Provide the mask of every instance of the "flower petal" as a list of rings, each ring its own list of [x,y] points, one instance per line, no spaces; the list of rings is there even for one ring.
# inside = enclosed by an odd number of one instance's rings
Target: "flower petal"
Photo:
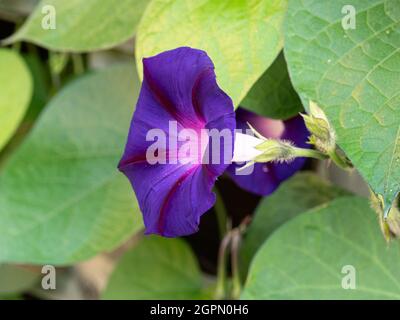
[[[264,196],[271,194],[279,186],[281,182],[285,180],[302,168],[306,160],[305,158],[298,158],[290,163],[256,163],[253,168],[247,168],[243,170],[237,170],[244,165],[233,164],[228,168],[227,172],[234,181],[238,185],[245,190],[259,195]],[[300,115],[284,121],[265,118],[242,108],[238,108],[236,112],[237,129],[248,130],[248,122],[261,134],[267,138],[276,138],[287,140],[291,140],[296,146],[309,149],[309,145],[307,144],[308,132]]]
[[[193,91],[196,90],[199,81],[208,73],[214,74],[214,67],[211,60],[204,51],[199,50],[186,47],[164,52],[154,57],[143,59],[144,73],[144,83],[149,87],[158,103],[175,119],[185,127],[195,128],[204,125],[205,121],[202,112],[198,106],[192,102]]]
[[[125,168],[124,173],[129,177],[136,194],[140,208],[143,213],[146,234],[159,234],[168,237],[172,237],[192,234],[198,230],[199,221],[202,214],[212,207],[215,201],[215,196],[212,192],[212,188],[215,180],[202,166],[176,165],[150,165],[143,163]]]
[[[155,141],[146,141],[146,136],[150,129],[160,129],[166,136],[166,143],[171,137],[174,141],[183,129],[192,129],[197,133],[203,129],[227,130],[230,134],[228,139],[221,140],[220,149],[231,145],[231,149],[225,157],[230,161],[233,155],[234,130],[236,124],[232,101],[217,85],[213,64],[204,51],[188,48],[178,48],[143,60],[144,68],[144,79],[134,115],[132,121],[124,154],[118,168],[128,177],[136,194],[144,219],[147,234],[154,233],[169,237],[191,234],[197,231],[201,215],[213,206],[215,199],[212,189],[216,179],[228,167],[229,163],[220,162],[215,164],[189,163],[176,162],[150,164],[146,156],[147,150]],[[183,143],[179,141],[173,145],[169,143],[157,153],[180,155],[179,150]],[[171,121],[177,122],[176,132],[171,132]],[[224,153],[219,153],[220,161],[224,159]]]

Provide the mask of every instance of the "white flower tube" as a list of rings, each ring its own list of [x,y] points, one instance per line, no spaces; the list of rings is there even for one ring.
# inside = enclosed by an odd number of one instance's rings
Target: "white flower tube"
[[[263,140],[254,136],[237,132],[236,131],[235,136],[234,153],[232,161],[235,162],[246,162],[254,160],[258,156],[262,154],[262,151],[256,149],[255,147],[263,142]]]

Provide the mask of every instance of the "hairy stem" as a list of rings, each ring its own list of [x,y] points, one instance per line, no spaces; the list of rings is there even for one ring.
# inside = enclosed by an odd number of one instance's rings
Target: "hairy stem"
[[[232,231],[231,252],[232,277],[232,294],[231,292],[232,299],[237,299],[240,297],[241,289],[241,285],[239,265],[239,251],[241,239],[241,233],[238,227]]]
[[[311,149],[306,149],[295,147],[296,156],[299,157],[303,157],[312,158],[320,160],[324,160],[328,158],[328,156],[321,152],[317,150]]]
[[[231,241],[231,234],[229,231],[225,236],[221,242],[218,255],[217,283],[215,294],[215,299],[218,300],[225,299],[226,297],[226,292],[227,286],[226,282],[227,274],[226,276],[227,262],[227,258],[228,254],[227,249],[228,248]]]

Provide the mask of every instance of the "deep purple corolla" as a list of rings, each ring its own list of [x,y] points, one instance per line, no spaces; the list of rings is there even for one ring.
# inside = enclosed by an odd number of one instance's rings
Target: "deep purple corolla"
[[[183,163],[179,161],[162,164],[150,164],[146,156],[146,151],[154,141],[147,141],[146,136],[150,129],[160,129],[170,138],[169,125],[171,121],[176,121],[178,133],[184,129],[192,129],[198,133],[203,129],[228,129],[231,133],[231,140],[221,142],[222,146],[231,145],[233,150],[235,122],[235,115],[232,101],[217,85],[213,63],[204,51],[185,47],[181,47],[143,60],[144,78],[139,97],[131,124],[126,146],[119,168],[129,179],[136,194],[140,208],[143,214],[146,234],[157,234],[168,237],[187,235],[197,231],[201,215],[214,205],[216,198],[212,190],[217,177],[221,175],[229,165],[223,158],[218,163],[208,164],[191,162]],[[181,145],[167,145],[165,150],[157,151],[180,158],[177,150]],[[198,160],[204,156],[204,148],[199,148]],[[228,156],[232,159],[233,151]]]
[[[280,183],[287,179],[303,167],[306,158],[297,158],[289,163],[255,163],[252,174],[244,175],[245,172],[237,171],[242,165],[234,163],[227,170],[228,175],[244,190],[263,196],[269,195],[276,190]],[[300,115],[284,121],[271,119],[263,117],[239,107],[236,111],[236,124],[238,129],[245,130],[249,130],[248,123],[262,135],[266,138],[289,140],[293,142],[297,147],[306,148],[310,147],[307,143],[309,133],[305,126],[304,121]]]

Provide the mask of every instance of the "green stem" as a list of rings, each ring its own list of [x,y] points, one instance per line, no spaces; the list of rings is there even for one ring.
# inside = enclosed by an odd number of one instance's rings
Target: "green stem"
[[[80,54],[72,54],[72,59],[73,67],[75,75],[79,75],[83,73],[84,73],[85,69],[84,65],[84,61],[82,55]]]
[[[344,160],[343,157],[342,157],[337,153],[337,149],[335,149],[335,150],[328,153],[329,156],[335,164],[339,167],[343,169],[347,169],[351,167],[351,165]]]
[[[53,72],[51,72],[51,77],[52,89],[52,93],[54,93],[58,91],[61,86],[61,81],[59,75]]]
[[[11,47],[13,50],[19,53],[21,50],[21,45],[22,45],[21,41],[17,41],[13,43]],[[17,31],[21,25],[21,22],[19,22],[15,24],[15,28],[14,32],[18,32]],[[6,40],[9,39],[8,37]]]
[[[230,232],[225,235],[225,236],[221,242],[218,255],[217,281],[215,295],[215,299],[218,300],[225,299],[226,297],[226,280],[227,258],[227,249],[230,243],[231,239],[231,234]]]
[[[227,211],[224,204],[223,199],[219,191],[215,186],[214,191],[216,194],[216,202],[214,206],[214,211],[215,211],[219,229],[220,239],[223,239],[227,231],[227,226],[228,218]]]
[[[18,53],[21,51],[21,43],[22,42],[18,41],[12,44],[12,50],[13,50]]]
[[[324,160],[328,158],[328,156],[321,152],[317,150],[311,149],[306,149],[295,147],[294,146],[296,157],[302,157],[313,158],[321,160]]]
[[[232,277],[232,291],[231,295],[233,299],[237,299],[240,297],[241,289],[241,285],[239,265],[239,250],[240,246],[241,234],[240,230],[237,228],[232,231],[231,251],[231,255]]]

